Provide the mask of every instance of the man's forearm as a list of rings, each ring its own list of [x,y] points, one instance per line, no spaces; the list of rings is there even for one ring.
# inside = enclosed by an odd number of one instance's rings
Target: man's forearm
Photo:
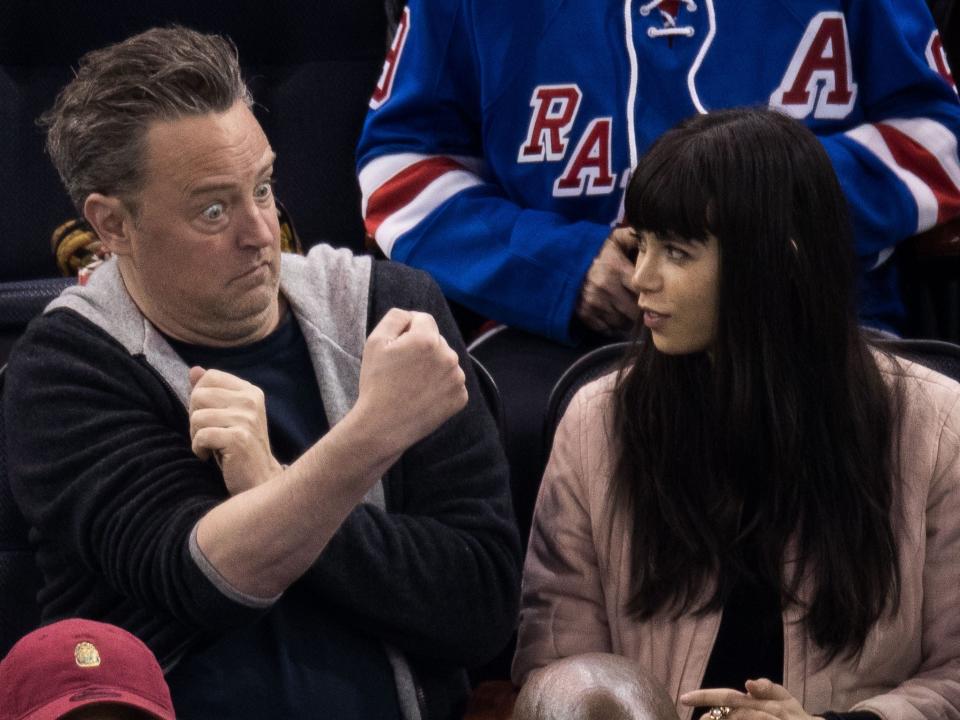
[[[198,547],[212,567],[237,591],[258,598],[271,598],[281,593],[309,568],[348,515],[399,455],[378,434],[369,431],[356,408],[278,477],[228,499],[208,512],[198,523],[196,535]]]
[[[460,367],[458,354],[449,347],[430,314],[394,309],[387,312],[367,338],[360,369],[358,400],[348,414],[283,473],[237,494],[208,512],[197,524],[196,544],[204,560],[229,588],[254,599],[275,598],[308,569],[349,514],[383,473],[413,444],[425,437],[466,405],[465,375]]]

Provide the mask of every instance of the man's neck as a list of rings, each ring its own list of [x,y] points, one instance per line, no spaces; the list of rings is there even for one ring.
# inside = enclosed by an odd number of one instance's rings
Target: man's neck
[[[261,312],[234,322],[205,322],[201,320],[196,323],[183,322],[153,305],[123,271],[123,265],[119,264],[120,275],[128,294],[143,316],[163,334],[176,340],[193,345],[212,347],[235,347],[249,344],[265,338],[278,327],[288,311],[288,303],[279,291],[276,300]]]
[[[273,312],[263,313],[263,319],[251,320],[249,332],[246,323],[241,327],[233,325],[228,329],[222,323],[214,327],[197,330],[180,325],[172,328],[168,325],[162,325],[143,313],[161,333],[175,340],[191,345],[214,348],[224,348],[245,346],[263,339],[279,328],[286,316],[289,305],[281,293],[273,307]]]

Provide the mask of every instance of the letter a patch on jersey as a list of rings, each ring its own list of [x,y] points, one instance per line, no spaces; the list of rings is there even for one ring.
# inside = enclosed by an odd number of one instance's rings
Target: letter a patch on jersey
[[[843,14],[835,11],[825,11],[817,14],[810,22],[792,58],[781,84],[770,98],[770,105],[798,119],[807,118],[811,114],[818,119],[841,119],[847,116],[854,106],[858,86],[853,82],[851,58],[847,30]]]
[[[608,194],[615,189],[616,180],[612,173],[610,152],[612,117],[595,118],[583,134],[563,173],[554,183],[553,195],[557,197],[578,196],[584,194],[589,195]]]
[[[517,159],[519,163],[563,160],[566,151],[569,133],[578,112],[582,95],[578,85],[544,85],[535,87],[529,104],[533,110],[526,137],[520,148]]]
[[[410,7],[405,7],[395,32],[393,41],[387,53],[380,77],[369,102],[369,107],[375,110],[384,104],[390,97],[397,67],[408,35],[410,24]]]

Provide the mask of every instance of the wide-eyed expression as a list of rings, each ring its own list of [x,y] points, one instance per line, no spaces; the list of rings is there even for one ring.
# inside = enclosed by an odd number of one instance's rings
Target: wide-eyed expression
[[[129,250],[121,267],[127,287],[145,315],[163,331],[185,341],[211,345],[233,345],[252,341],[269,334],[279,320],[280,231],[272,189],[274,152],[256,119],[246,105],[238,102],[228,111],[153,123],[147,131],[143,189],[137,195],[132,228],[128,228]]]

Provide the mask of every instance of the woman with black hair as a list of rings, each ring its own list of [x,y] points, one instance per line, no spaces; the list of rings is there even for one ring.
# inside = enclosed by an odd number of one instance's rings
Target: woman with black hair
[[[627,656],[660,682],[677,704],[681,718],[942,720],[960,718],[960,384],[923,367],[885,354],[870,345],[856,322],[850,230],[843,195],[826,153],[809,129],[774,111],[744,108],[695,117],[665,134],[640,161],[627,192],[624,212],[639,245],[632,283],[644,315],[637,339],[618,372],[594,382],[577,394],[560,425],[539,496],[524,574],[521,623],[513,673],[518,684],[559,658],[597,651]]]

